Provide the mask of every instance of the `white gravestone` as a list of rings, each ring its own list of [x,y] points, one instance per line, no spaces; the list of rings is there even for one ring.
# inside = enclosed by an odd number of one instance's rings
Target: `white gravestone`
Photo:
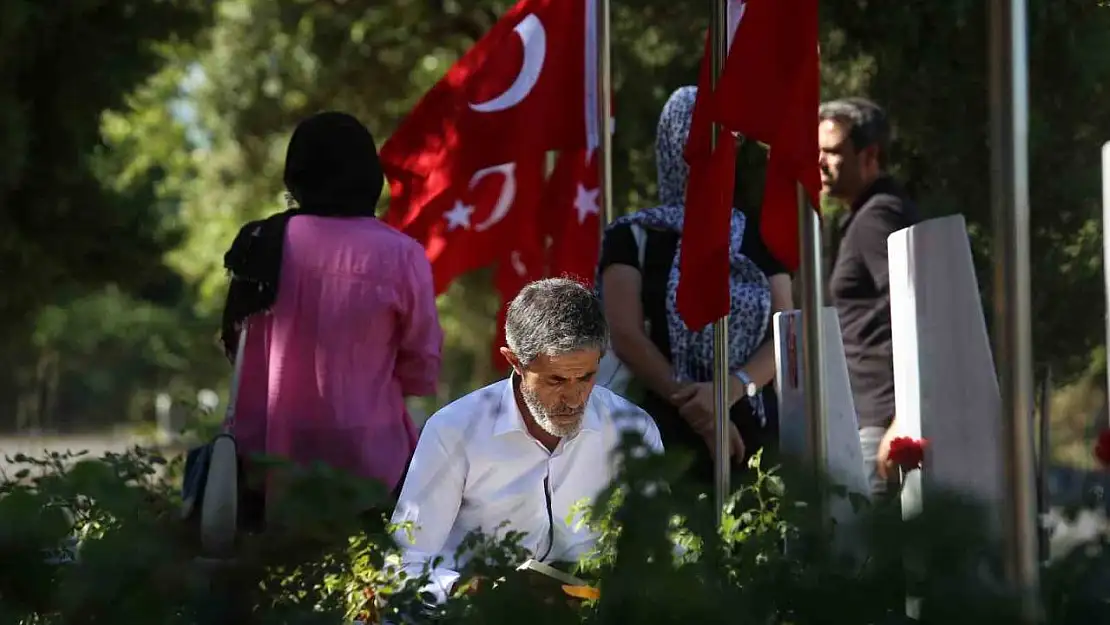
[[[173,410],[174,406],[171,396],[166,393],[158,393],[155,398],[154,404],[157,429],[157,436],[158,442],[164,444],[172,440],[176,432],[174,428]]]
[[[906,519],[921,512],[926,493],[937,488],[971,497],[997,511],[1003,492],[1003,467],[1000,454],[1002,435],[999,390],[964,218],[958,215],[929,220],[890,235],[888,241],[897,435],[928,439],[922,484],[922,471],[910,471],[902,491],[903,514]]]
[[[1102,213],[1103,245],[1103,267],[1106,303],[1108,312],[1110,309],[1110,237],[1105,234],[1110,227],[1110,140],[1102,146],[1101,154],[1102,176]],[[1110,349],[1110,315],[1107,315],[1106,324],[1106,336],[1107,348]],[[1110,368],[1107,370],[1107,388],[1110,389]]]
[[[851,391],[838,316],[834,308],[823,308],[824,363],[823,372],[826,382],[826,416],[827,473],[835,484],[845,487],[849,492],[867,496],[869,492],[858,433],[858,422]],[[775,313],[773,320],[775,341],[776,389],[779,400],[780,449],[784,457],[805,463],[810,457],[805,409],[803,356],[804,350],[802,317],[800,310]],[[834,497],[830,504],[833,517],[839,524],[850,526],[857,517],[847,498]]]

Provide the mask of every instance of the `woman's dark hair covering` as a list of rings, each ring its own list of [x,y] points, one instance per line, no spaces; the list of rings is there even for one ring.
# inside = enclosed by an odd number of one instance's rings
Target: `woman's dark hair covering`
[[[327,217],[373,217],[385,181],[373,137],[367,128],[351,115],[339,112],[322,112],[302,121],[295,130],[288,146],[283,182],[296,204],[287,210],[262,220],[249,222],[241,229],[224,257],[224,264],[231,278],[223,316],[221,341],[228,356],[234,358],[238,335],[244,321],[250,316],[271,309],[276,300],[286,228],[289,220],[296,215],[313,215]]]
[[[384,185],[384,179],[374,140],[367,128],[351,115],[338,112],[324,112],[310,117],[299,124],[292,136],[287,151],[283,182],[301,209],[328,211],[333,215],[348,212],[363,214],[375,206]]]

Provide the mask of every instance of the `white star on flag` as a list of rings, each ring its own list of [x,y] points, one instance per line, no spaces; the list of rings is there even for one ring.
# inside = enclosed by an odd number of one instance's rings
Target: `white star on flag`
[[[574,206],[577,211],[579,224],[582,225],[588,216],[599,214],[598,198],[599,194],[599,189],[588,190],[582,184],[578,184]]]
[[[448,232],[452,231],[458,228],[469,230],[471,226],[470,220],[471,216],[474,211],[474,207],[464,204],[461,200],[457,200],[451,210],[443,214],[448,223],[447,228]]]

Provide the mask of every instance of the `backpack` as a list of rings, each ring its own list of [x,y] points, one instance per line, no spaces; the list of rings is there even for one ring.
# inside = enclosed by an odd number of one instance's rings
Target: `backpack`
[[[633,373],[617,356],[614,350],[610,346],[600,363],[595,383],[623,397],[627,395],[630,385],[634,379]],[[639,268],[643,271],[647,236],[647,232],[644,227],[637,224],[630,225],[637,247],[637,260]],[[645,330],[650,334],[650,322],[645,319]]]

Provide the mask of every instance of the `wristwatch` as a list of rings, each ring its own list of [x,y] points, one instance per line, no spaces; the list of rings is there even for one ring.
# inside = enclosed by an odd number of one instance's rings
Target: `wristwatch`
[[[755,397],[759,393],[759,388],[750,377],[747,373],[741,370],[734,375],[742,382],[744,389],[744,395],[749,398]]]

